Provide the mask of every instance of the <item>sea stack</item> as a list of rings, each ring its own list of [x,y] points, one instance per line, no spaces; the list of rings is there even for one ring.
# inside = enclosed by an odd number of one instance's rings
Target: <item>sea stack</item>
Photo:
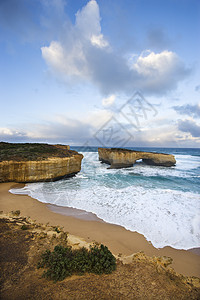
[[[73,176],[81,170],[81,162],[84,156],[75,151],[71,150],[69,146],[63,145],[54,145],[35,143],[8,143],[0,142],[0,182],[21,182],[25,183],[29,182],[54,181],[65,177],[69,177]]]
[[[136,161],[142,159],[142,160],[145,164],[157,166],[161,166],[170,167],[175,165],[176,161],[174,155],[161,153],[149,152],[138,151],[119,148],[98,148],[99,160],[110,165],[110,168],[123,168],[130,167],[134,165]]]

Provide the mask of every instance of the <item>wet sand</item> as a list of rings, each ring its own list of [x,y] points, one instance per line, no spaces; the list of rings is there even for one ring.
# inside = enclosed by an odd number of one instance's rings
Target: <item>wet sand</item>
[[[29,217],[37,222],[46,224],[47,223],[53,226],[60,226],[64,227],[64,230],[74,235],[85,239],[86,242],[95,241],[107,245],[110,250],[116,255],[120,254],[125,255],[129,255],[141,251],[150,256],[168,256],[173,258],[173,262],[172,266],[175,270],[177,272],[187,276],[195,276],[200,277],[200,257],[195,253],[199,253],[199,248],[192,252],[184,250],[177,250],[170,247],[166,247],[159,249],[154,248],[141,234],[127,230],[124,227],[107,223],[100,219],[94,214],[71,208],[61,207],[49,204],[45,204],[25,195],[15,195],[10,193],[9,189],[21,186],[14,183],[0,183],[0,210],[6,213],[20,209],[21,215]]]

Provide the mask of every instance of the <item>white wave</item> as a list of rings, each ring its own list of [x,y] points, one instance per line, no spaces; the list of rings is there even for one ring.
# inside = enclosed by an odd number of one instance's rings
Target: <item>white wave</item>
[[[57,183],[46,183],[28,184],[23,189],[11,190],[12,193],[27,194],[43,202],[64,206],[72,207],[92,212],[105,221],[123,226],[129,230],[136,231],[144,235],[155,247],[160,248],[167,246],[171,246],[178,249],[187,249],[200,246],[200,217],[200,196],[194,193],[160,189],[146,189],[140,186],[132,186],[121,189],[116,189],[98,185],[93,187],[80,189],[70,188],[67,181],[61,181]]]
[[[168,245],[180,249],[187,249],[200,246],[200,195],[190,192],[184,192],[180,190],[174,190],[173,180],[169,189],[151,189],[144,186],[136,185],[132,184],[136,181],[131,181],[131,185],[127,182],[129,175],[136,175],[150,177],[162,176],[167,178],[171,176],[182,178],[192,177],[194,176],[199,177],[195,171],[200,165],[200,157],[196,157],[189,155],[176,155],[177,163],[175,167],[170,168],[150,166],[139,163],[130,168],[124,169],[108,169],[108,165],[99,162],[97,152],[84,152],[84,157],[81,172],[71,179],[55,182],[35,183],[26,185],[23,189],[12,189],[11,193],[26,194],[42,202],[81,209],[92,212],[105,221],[123,226],[130,230],[142,233],[146,238],[152,242],[155,247],[160,248]],[[120,181],[124,181],[120,188]],[[117,181],[118,174],[120,179]]]
[[[181,170],[189,170],[196,169],[200,167],[200,158],[199,156],[183,155],[175,155],[176,161],[177,161],[176,165],[176,169],[177,168]]]
[[[152,166],[143,164],[138,164],[136,163],[132,168],[124,169],[123,168],[121,172],[124,174],[127,174],[131,172],[144,176],[149,177],[154,176],[152,177],[159,176],[167,177],[170,176],[178,177],[182,177],[186,178],[191,177],[191,174],[189,174],[186,172],[178,170],[176,167],[167,168],[165,167]]]
[[[77,179],[78,178],[83,178],[81,179],[88,178],[87,176],[81,173],[80,173],[76,174]]]
[[[166,167],[162,167],[146,165],[138,162],[132,167],[124,169],[109,169],[107,164],[103,164],[99,162],[98,156],[98,152],[83,152],[86,165],[87,164],[92,164],[94,169],[98,169],[98,174],[127,174],[131,172],[136,173],[140,175],[149,177],[150,176],[163,176],[165,177],[170,176],[188,178],[193,176],[198,177],[198,175],[188,171],[197,169],[200,165],[200,157],[197,157],[189,155],[176,155],[176,166],[168,168]],[[91,169],[91,172],[94,172],[94,170]]]

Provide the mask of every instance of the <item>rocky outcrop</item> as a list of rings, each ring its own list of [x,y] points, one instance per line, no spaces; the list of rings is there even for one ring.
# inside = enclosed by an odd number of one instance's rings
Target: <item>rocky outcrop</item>
[[[163,166],[170,167],[175,165],[176,163],[175,157],[173,155],[160,153],[148,152],[130,150],[126,149],[116,148],[98,148],[99,158],[99,160],[112,166],[110,167],[113,168],[121,168],[130,167],[134,165],[136,161],[142,159],[144,163],[149,164],[147,165]]]
[[[37,159],[34,160],[30,154],[31,159],[29,160],[27,155],[22,154],[18,155],[16,159],[11,159],[11,155],[5,160],[1,159],[0,164],[0,182],[11,182],[9,181],[18,182],[22,182],[24,183],[29,182],[50,181],[54,181],[66,177],[72,176],[77,173],[81,170],[81,162],[84,155],[77,153],[79,152],[69,150],[69,146],[55,145],[47,145],[55,148],[53,152],[46,157],[42,154],[39,156],[37,152]],[[41,143],[39,146],[41,147]]]

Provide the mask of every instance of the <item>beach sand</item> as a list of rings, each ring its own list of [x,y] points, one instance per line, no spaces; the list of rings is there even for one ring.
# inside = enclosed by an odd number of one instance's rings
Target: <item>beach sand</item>
[[[127,230],[121,226],[110,224],[99,219],[94,214],[83,211],[70,208],[64,208],[48,204],[42,203],[26,195],[15,195],[10,193],[8,189],[19,187],[19,185],[15,183],[0,183],[0,210],[4,213],[8,213],[12,211],[20,210],[22,216],[26,216],[37,222],[45,224],[48,223],[53,226],[61,226],[66,231],[73,235],[83,238],[87,242],[96,241],[105,245],[116,255],[120,254],[128,256],[139,251],[144,251],[147,256],[168,256],[174,259],[172,266],[175,270],[177,272],[187,276],[195,276],[200,277],[200,257],[196,253],[199,253],[199,249],[195,250],[195,253],[185,250],[177,250],[170,247],[166,247],[159,249],[154,248],[141,234]]]

